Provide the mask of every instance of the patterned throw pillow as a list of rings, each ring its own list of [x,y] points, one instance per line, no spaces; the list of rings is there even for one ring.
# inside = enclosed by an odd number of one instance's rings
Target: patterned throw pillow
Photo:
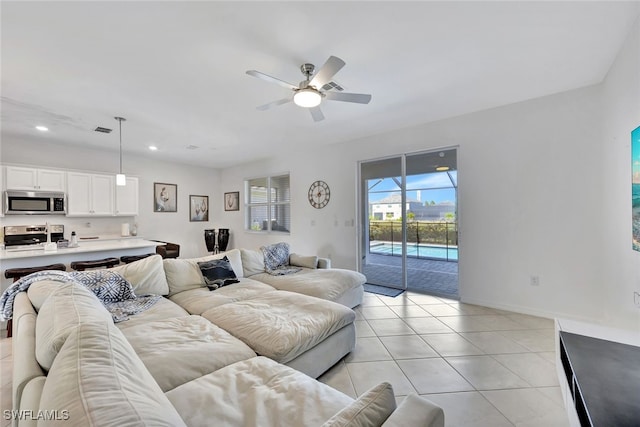
[[[76,279],[95,294],[102,303],[112,303],[135,299],[136,297],[131,284],[123,277],[117,273],[107,269],[103,269],[94,271],[74,272],[69,273],[70,276]]]
[[[283,266],[287,266],[289,263],[289,255],[290,253],[289,244],[284,242],[273,244],[268,246],[264,246],[260,248],[262,250],[264,257],[264,262],[266,270],[275,270],[279,267]]]
[[[227,285],[240,282],[236,278],[235,273],[228,258],[226,256],[220,259],[203,262],[198,262],[198,265],[203,276],[205,283],[210,290],[214,290]]]

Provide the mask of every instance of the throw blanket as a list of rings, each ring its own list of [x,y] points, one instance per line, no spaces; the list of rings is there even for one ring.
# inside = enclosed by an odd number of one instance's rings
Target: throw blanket
[[[119,274],[109,270],[96,270],[81,272],[44,271],[31,274],[22,278],[11,285],[0,297],[0,320],[7,320],[13,317],[13,306],[16,295],[20,292],[27,291],[30,285],[38,281],[47,280],[64,283],[74,283],[85,287],[92,291],[103,304],[111,314],[115,324],[116,323],[126,320],[131,316],[145,311],[157,302],[162,296],[150,295],[136,296],[130,283]]]
[[[263,253],[265,268],[266,272],[272,275],[284,275],[296,273],[302,269],[289,266],[289,259],[290,253],[288,244],[284,242],[279,243],[273,244],[268,246],[264,246],[260,248]]]

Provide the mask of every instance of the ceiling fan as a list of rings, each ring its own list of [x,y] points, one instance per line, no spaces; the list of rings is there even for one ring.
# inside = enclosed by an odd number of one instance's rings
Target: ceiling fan
[[[324,65],[314,75],[315,65],[308,63],[301,65],[300,69],[306,79],[300,82],[298,86],[255,70],[250,70],[246,72],[248,75],[278,84],[293,91],[293,96],[286,97],[257,107],[258,110],[264,111],[276,106],[282,105],[292,101],[297,105],[309,109],[314,121],[320,121],[325,118],[320,108],[320,104],[323,98],[330,100],[364,104],[368,104],[371,99],[371,95],[367,94],[347,93],[332,90],[336,85],[332,84],[331,80],[336,73],[346,64],[343,60],[334,56],[330,56]]]

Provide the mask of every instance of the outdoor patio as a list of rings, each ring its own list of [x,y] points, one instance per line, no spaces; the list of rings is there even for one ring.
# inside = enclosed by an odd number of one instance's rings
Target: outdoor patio
[[[456,299],[458,299],[458,263],[456,262],[407,257],[407,274],[408,290]],[[401,264],[402,260],[400,256],[383,255],[368,253],[362,273],[367,277],[367,283],[385,286],[401,287]]]

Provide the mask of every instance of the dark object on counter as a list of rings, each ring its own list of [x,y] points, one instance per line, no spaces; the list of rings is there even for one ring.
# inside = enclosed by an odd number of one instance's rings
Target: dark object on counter
[[[44,266],[21,268],[14,268],[5,270],[4,274],[5,278],[9,279],[13,279],[13,282],[15,282],[21,278],[30,274],[37,272],[49,270],[66,271],[66,268],[64,264],[59,263],[55,264]],[[7,338],[12,337],[12,319],[9,319],[7,323]]]
[[[73,261],[70,265],[73,270],[79,271],[83,271],[87,269],[94,268],[99,268],[103,267],[110,268],[115,266],[119,264],[120,262],[118,258],[105,258],[105,259],[82,261]]]
[[[136,255],[126,256],[122,256],[120,257],[120,261],[126,264],[127,264],[146,258],[150,256],[155,255],[155,253],[147,253],[149,254]]]
[[[70,243],[68,240],[63,239],[57,241],[57,247],[60,248],[68,248]]]
[[[164,243],[164,245],[160,245],[156,246],[156,253],[162,256],[163,259],[170,258],[178,258],[180,251],[180,245],[173,243],[160,241],[156,240],[151,240],[157,242]]]

